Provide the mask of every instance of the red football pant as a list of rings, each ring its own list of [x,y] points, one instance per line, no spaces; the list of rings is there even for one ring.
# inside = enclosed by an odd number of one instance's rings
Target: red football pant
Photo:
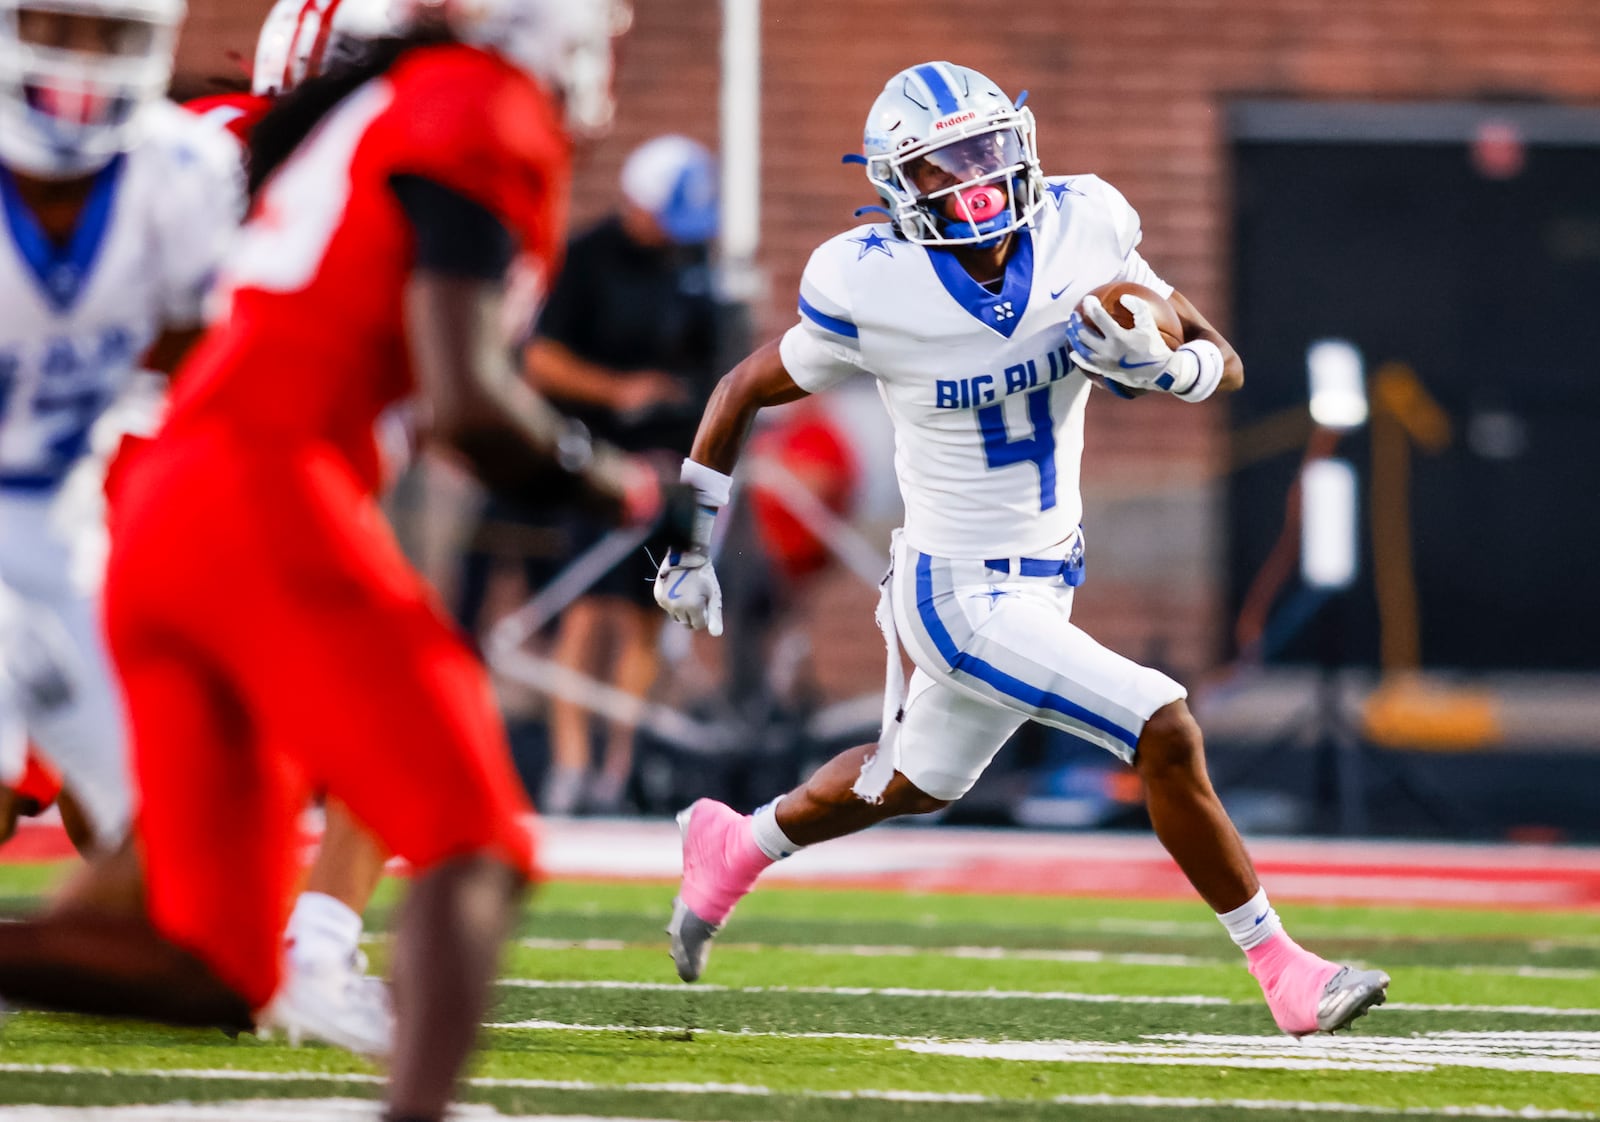
[[[345,802],[390,850],[421,871],[456,857],[487,853],[532,876],[534,865],[528,805],[514,770],[486,675],[466,645],[436,609],[428,589],[402,556],[376,505],[338,454],[324,446],[275,448],[222,432],[190,432],[163,437],[122,464],[113,501],[113,545],[106,590],[107,628],[130,711],[149,911],[158,931],[204,959],[224,982],[259,1009],[278,987],[281,938],[297,874],[296,823],[310,790],[323,789]]]

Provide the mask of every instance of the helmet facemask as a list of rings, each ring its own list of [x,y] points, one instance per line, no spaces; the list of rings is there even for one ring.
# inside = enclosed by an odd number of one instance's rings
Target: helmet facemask
[[[982,73],[946,62],[931,62],[910,67],[891,77],[870,110],[862,142],[867,173],[899,233],[909,241],[930,246],[995,246],[1020,228],[1031,227],[1047,196],[1039,163],[1033,114],[1022,105],[1026,93],[1014,101]]]
[[[897,227],[908,240],[924,245],[992,247],[1020,228],[1031,226],[1045,195],[1034,144],[1032,115],[1025,109],[997,118],[968,121],[928,140],[905,146],[890,155],[869,158],[868,175],[890,206]]]
[[[177,31],[184,7],[180,1],[118,3],[113,0],[8,0],[0,5],[0,158],[24,172],[44,178],[72,178],[95,173],[132,144],[140,108],[165,94],[172,70]]]

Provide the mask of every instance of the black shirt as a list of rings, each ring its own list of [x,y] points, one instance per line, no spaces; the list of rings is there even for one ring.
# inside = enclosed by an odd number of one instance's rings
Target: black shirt
[[[645,247],[628,238],[618,217],[611,217],[570,241],[567,259],[540,317],[535,334],[561,344],[581,358],[621,373],[656,369],[681,379],[688,393],[686,403],[655,408],[643,416],[621,416],[603,407],[566,401],[551,395],[558,407],[588,424],[594,433],[630,451],[666,449],[687,455],[699,417],[716,380],[718,313],[706,247]]]

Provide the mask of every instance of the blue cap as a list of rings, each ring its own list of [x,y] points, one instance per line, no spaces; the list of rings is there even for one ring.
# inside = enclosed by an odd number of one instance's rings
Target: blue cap
[[[650,140],[633,151],[625,162],[621,176],[622,193],[629,201],[652,215],[670,240],[678,244],[701,244],[715,239],[719,228],[718,170],[715,158],[704,146],[684,136],[666,135]]]

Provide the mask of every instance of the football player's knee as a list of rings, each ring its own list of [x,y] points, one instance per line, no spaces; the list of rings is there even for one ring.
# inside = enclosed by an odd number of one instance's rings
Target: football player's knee
[[[1203,771],[1203,744],[1200,729],[1185,703],[1180,700],[1159,709],[1146,723],[1138,742],[1135,764],[1140,773],[1147,779]]]
[[[884,801],[896,815],[912,815],[932,813],[948,806],[954,800],[940,798],[923,790],[902,773],[897,772],[885,792]]]

